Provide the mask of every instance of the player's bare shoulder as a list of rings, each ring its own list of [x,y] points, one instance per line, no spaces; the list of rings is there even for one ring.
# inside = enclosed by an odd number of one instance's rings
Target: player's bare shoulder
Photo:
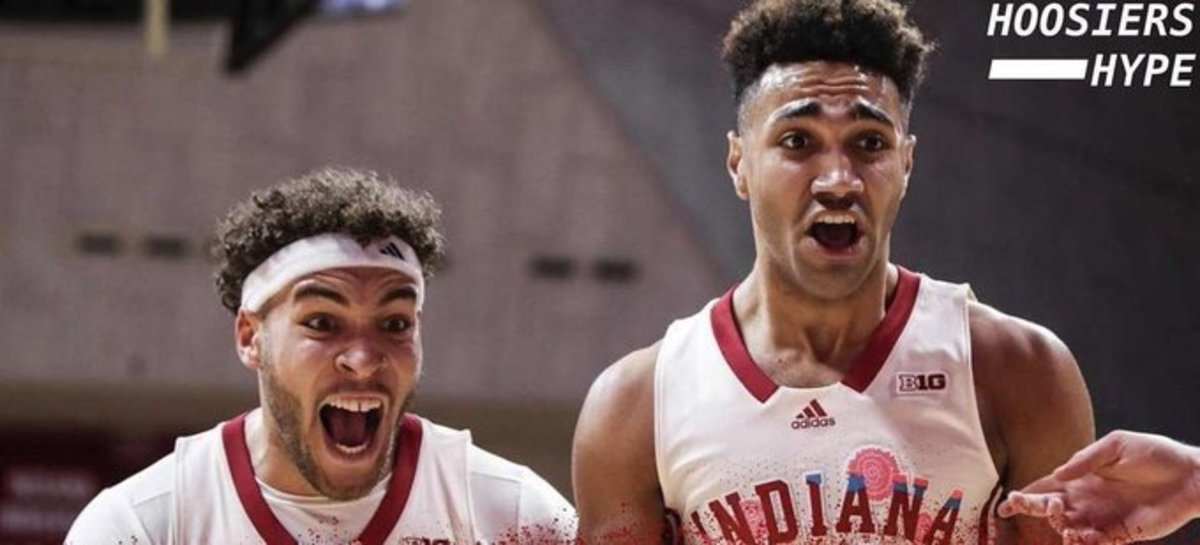
[[[1042,419],[1037,413],[1054,412],[1086,422],[1091,427],[1090,400],[1075,358],[1062,340],[1046,327],[1006,313],[977,301],[970,301],[968,308],[972,364],[986,427],[989,419],[1001,423],[1014,420],[1021,421],[1027,418]]]
[[[975,372],[982,375],[981,379],[1008,377],[1003,383],[1018,383],[1024,379],[1047,379],[1047,375],[1077,372],[1077,365],[1074,357],[1065,344],[1049,329],[1033,322],[1008,314],[981,302],[972,300],[968,304],[968,316],[972,354]]]
[[[611,365],[596,378],[586,398],[576,428],[573,446],[572,467],[576,505],[580,518],[580,539],[585,543],[642,542],[661,535],[663,510],[657,475],[654,441],[654,380],[659,348],[657,344],[632,352]]]
[[[582,408],[575,435],[575,463],[580,462],[579,455],[594,447],[601,447],[607,451],[617,450],[645,454],[645,449],[649,448],[649,459],[653,461],[654,372],[660,344],[656,344],[634,351],[609,366],[593,382]]]
[[[595,379],[589,391],[585,405],[585,411],[591,405],[614,403],[627,409],[649,401],[652,409],[654,375],[661,342],[633,351],[609,366]]]

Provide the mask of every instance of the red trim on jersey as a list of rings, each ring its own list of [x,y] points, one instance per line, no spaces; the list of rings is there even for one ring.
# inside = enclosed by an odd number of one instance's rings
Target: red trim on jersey
[[[978,539],[978,545],[991,545],[990,530],[990,518],[994,509],[998,509],[999,501],[1002,489],[1001,483],[997,482],[989,496],[988,500],[985,504],[980,516],[979,528],[977,533]]]
[[[227,422],[222,429],[222,436],[224,449],[239,500],[258,533],[267,544],[296,544],[295,540],[276,518],[263,498],[254,476],[254,472],[244,433],[246,413],[244,413]]]
[[[733,308],[733,293],[737,286],[733,286],[714,306],[710,314],[712,329],[718,345],[727,363],[735,375],[759,402],[764,403],[771,397],[778,388],[777,384],[764,373],[753,360],[746,347]]]
[[[412,415],[405,415],[402,419],[397,441],[397,448],[391,481],[383,499],[358,540],[361,545],[382,545],[395,526],[403,513],[412,488],[419,460],[420,449],[422,442],[422,426],[420,420]]]
[[[898,266],[898,280],[895,294],[882,321],[877,325],[863,350],[854,360],[841,382],[861,393],[869,386],[888,358],[913,311],[920,283],[920,276]]]
[[[225,423],[222,428],[223,445],[239,500],[259,535],[270,545],[296,545],[296,541],[274,515],[263,497],[255,477],[248,446],[245,440],[245,413]],[[402,514],[411,490],[417,467],[422,439],[422,427],[419,419],[412,415],[406,415],[402,418],[397,443],[398,453],[395,457],[392,476],[385,495],[357,542],[363,545],[381,545],[392,530]]]
[[[914,308],[921,277],[897,265],[898,281],[894,297],[883,319],[876,327],[863,350],[855,359],[841,382],[859,392],[863,392],[879,372],[895,345]],[[745,344],[733,307],[733,294],[736,286],[719,299],[710,312],[712,328],[720,350],[730,368],[751,394],[761,402],[766,402],[779,387],[752,359]]]

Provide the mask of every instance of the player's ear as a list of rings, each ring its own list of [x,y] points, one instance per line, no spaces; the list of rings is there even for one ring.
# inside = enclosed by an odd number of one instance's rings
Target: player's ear
[[[727,132],[728,150],[726,167],[734,186],[736,194],[743,200],[748,200],[749,196],[745,178],[741,171],[742,165],[743,152],[741,138],[737,131],[733,130]]]
[[[914,165],[915,149],[917,142],[917,136],[910,133],[904,137],[902,145],[902,157],[904,173],[904,179],[901,195],[903,197],[907,190],[909,179]]]
[[[259,369],[262,362],[259,344],[259,339],[263,326],[262,320],[255,314],[243,309],[238,311],[235,321],[235,344],[239,358],[246,367],[255,370]]]

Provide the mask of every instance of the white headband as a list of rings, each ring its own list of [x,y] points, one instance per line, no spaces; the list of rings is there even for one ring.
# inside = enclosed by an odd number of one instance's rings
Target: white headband
[[[324,234],[298,240],[278,250],[251,272],[242,283],[241,308],[256,313],[267,300],[297,279],[315,272],[332,269],[355,267],[376,267],[396,270],[410,277],[416,284],[417,308],[423,306],[424,284],[421,265],[415,252],[409,244],[394,236],[372,240],[367,245],[362,245],[352,237],[341,234]]]

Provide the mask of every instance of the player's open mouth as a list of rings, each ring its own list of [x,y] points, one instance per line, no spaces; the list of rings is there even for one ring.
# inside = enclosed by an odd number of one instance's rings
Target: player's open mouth
[[[854,246],[860,239],[862,235],[855,217],[850,214],[835,213],[823,215],[812,224],[807,232],[824,249],[836,252],[846,251]]]
[[[334,396],[324,401],[319,410],[319,417],[327,439],[341,453],[352,456],[363,452],[370,446],[381,422],[384,404],[381,399],[370,397],[348,396]]]

